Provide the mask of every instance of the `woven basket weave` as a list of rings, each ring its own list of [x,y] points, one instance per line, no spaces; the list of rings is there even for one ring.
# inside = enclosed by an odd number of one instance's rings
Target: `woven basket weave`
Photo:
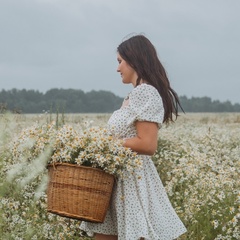
[[[62,163],[60,164],[48,165],[49,179],[47,191],[47,199],[48,211],[65,217],[87,221],[100,223],[104,221],[111,196],[114,180],[114,176],[107,173],[99,169],[88,167],[80,166],[73,164]]]

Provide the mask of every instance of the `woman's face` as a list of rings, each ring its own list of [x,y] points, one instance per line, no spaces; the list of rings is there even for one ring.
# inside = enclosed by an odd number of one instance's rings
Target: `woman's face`
[[[134,86],[136,85],[137,75],[136,71],[121,57],[119,53],[117,55],[117,59],[119,64],[117,70],[117,72],[119,72],[122,78],[122,82],[126,84],[132,83]]]

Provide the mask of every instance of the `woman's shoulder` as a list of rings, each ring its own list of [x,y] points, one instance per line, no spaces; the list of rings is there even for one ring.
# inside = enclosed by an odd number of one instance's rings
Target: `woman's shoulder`
[[[156,108],[162,108],[163,102],[162,104],[162,99],[158,91],[154,86],[147,84],[143,83],[143,84],[136,86],[129,95],[129,104],[132,106],[140,107],[147,106],[153,106]]]
[[[149,121],[156,122],[160,124],[163,121],[164,109],[161,96],[155,87],[151,85],[147,84],[144,83],[135,87],[129,96],[129,109],[133,111],[133,112],[136,116],[136,119],[140,121]]]
[[[160,97],[160,95],[155,87],[149,84],[143,83],[139,85],[134,88],[131,93],[133,95],[141,95],[150,96],[152,95],[156,97]]]

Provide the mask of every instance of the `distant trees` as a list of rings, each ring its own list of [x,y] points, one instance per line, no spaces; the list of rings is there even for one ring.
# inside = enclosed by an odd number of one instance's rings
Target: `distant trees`
[[[123,99],[108,91],[92,91],[85,93],[84,91],[75,89],[59,89],[56,88],[48,90],[45,94],[38,91],[22,89],[23,90],[12,89],[7,91],[5,90],[1,90],[0,95],[0,112],[7,109],[19,113],[39,113],[47,111],[53,112],[57,111],[67,113],[110,113],[117,109],[121,106]],[[180,101],[185,112],[240,112],[240,104],[233,104],[229,101],[223,102],[216,100],[212,101],[210,97],[193,97],[189,99],[185,96],[181,96]]]
[[[211,98],[207,97],[193,97],[189,99],[185,96],[181,96],[180,99],[180,101],[183,107],[184,111],[189,112],[240,112],[240,104],[233,104],[229,101],[221,102],[217,100],[213,100],[212,102]]]
[[[47,111],[54,112],[58,111],[68,113],[105,113],[112,112],[121,106],[122,98],[119,97],[108,91],[92,91],[85,94],[82,90],[68,89],[52,89],[48,91],[44,94],[38,91],[30,90],[21,90],[14,89],[7,91],[3,89],[0,93],[0,106],[1,106],[15,112],[32,113],[39,113]]]

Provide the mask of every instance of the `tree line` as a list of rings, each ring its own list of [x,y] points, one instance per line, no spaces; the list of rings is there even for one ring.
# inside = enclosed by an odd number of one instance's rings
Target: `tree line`
[[[28,90],[24,89],[20,90],[16,89],[6,90],[1,90],[0,95],[0,112],[7,110],[17,113],[32,113],[53,112],[76,113],[110,113],[117,109],[121,106],[123,99],[109,91],[95,91],[85,92],[81,90],[73,89],[59,89],[56,88],[48,90],[45,94],[36,90]],[[193,97],[189,99],[185,96],[180,96],[180,101],[185,112],[240,112],[240,104],[233,104],[229,101],[223,102],[206,97]]]

